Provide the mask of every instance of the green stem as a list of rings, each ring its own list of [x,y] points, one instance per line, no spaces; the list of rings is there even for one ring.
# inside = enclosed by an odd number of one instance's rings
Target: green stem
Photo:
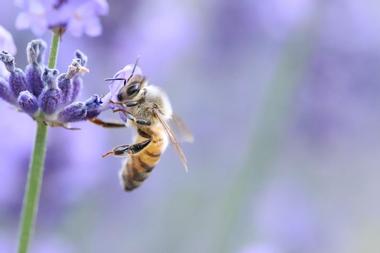
[[[48,66],[50,68],[55,68],[56,66],[57,59],[59,48],[61,36],[61,32],[58,30],[54,32],[53,35],[51,42],[50,53],[49,57]]]
[[[37,120],[37,128],[33,154],[28,174],[26,188],[24,196],[23,206],[21,218],[19,241],[18,249],[18,253],[27,253],[30,241],[34,228],[37,213],[43,175],[44,165],[46,150],[46,145],[48,128],[41,120]],[[48,65],[49,68],[55,68],[57,60],[60,39],[60,35],[58,32],[54,32],[53,34]]]

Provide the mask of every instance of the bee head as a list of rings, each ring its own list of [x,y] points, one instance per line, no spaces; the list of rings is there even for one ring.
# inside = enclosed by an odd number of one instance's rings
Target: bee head
[[[123,87],[122,87],[117,95],[117,98],[118,102],[137,101],[139,100],[143,97],[144,93],[144,89],[143,89],[146,85],[146,80],[144,76],[140,75],[133,75],[128,81],[126,80]]]

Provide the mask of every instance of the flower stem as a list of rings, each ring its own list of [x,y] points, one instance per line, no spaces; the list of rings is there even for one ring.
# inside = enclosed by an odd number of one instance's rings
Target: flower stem
[[[55,68],[56,66],[57,61],[60,42],[61,36],[61,32],[57,30],[57,31],[54,32],[53,35],[51,42],[50,53],[49,57],[48,66],[50,68]]]
[[[47,135],[48,127],[41,120],[37,120],[37,127],[33,154],[28,174],[26,188],[24,196],[19,238],[18,253],[27,253],[28,251],[29,244],[34,228],[37,213],[40,194],[43,175],[44,165],[46,150]],[[54,32],[53,34],[48,65],[49,68],[54,68],[56,65],[59,46],[60,38],[60,33]]]

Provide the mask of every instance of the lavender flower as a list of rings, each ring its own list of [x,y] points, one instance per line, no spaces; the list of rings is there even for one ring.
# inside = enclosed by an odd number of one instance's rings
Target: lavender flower
[[[101,34],[102,30],[99,18],[100,15],[107,15],[109,7],[106,0],[23,0],[17,0],[16,5],[22,9],[16,20],[16,27],[19,29],[31,29],[35,35],[41,35],[49,29],[58,29],[62,31],[67,30],[73,35],[78,37],[84,34],[91,36],[97,36]]]
[[[89,70],[83,66],[87,63],[87,58],[82,52],[78,51],[75,53],[75,57],[69,66],[67,72],[60,75],[58,70],[48,68],[43,64],[44,52],[47,44],[41,40],[32,40],[27,47],[28,64],[26,68],[26,74],[22,69],[16,67],[15,59],[12,55],[5,51],[0,52],[0,59],[4,64],[9,73],[9,77],[0,77],[0,98],[17,107],[17,109],[26,113],[36,120],[40,120],[45,122],[51,126],[56,126],[69,127],[68,123],[88,119],[97,116],[103,108],[101,99],[96,96],[84,102],[75,102],[82,85],[81,75]]]

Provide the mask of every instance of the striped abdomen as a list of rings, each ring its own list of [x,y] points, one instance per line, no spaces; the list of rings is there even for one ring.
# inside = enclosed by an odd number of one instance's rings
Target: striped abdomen
[[[139,143],[145,141],[149,138],[151,140],[146,147],[137,153],[131,155],[125,160],[121,169],[121,179],[123,187],[127,191],[131,191],[136,188],[148,177],[150,173],[160,160],[160,157],[166,148],[167,144],[167,138],[164,131],[158,128],[149,128],[149,134],[146,129],[143,131],[138,129],[138,134],[134,143]]]

